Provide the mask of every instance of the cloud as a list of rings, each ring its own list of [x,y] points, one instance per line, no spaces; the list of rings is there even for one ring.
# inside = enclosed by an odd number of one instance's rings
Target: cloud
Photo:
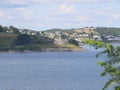
[[[50,11],[54,14],[74,14],[76,11],[74,5],[70,4],[67,4],[63,3],[65,4],[60,4],[58,8],[51,8]]]
[[[60,13],[64,14],[68,14],[76,12],[75,11],[74,6],[73,5],[61,4],[59,8],[60,9]]]
[[[51,22],[55,21],[54,22],[58,20],[58,18],[56,17],[51,17],[53,16],[49,17],[51,16],[48,16],[44,17],[44,20],[48,21],[49,23],[49,21]]]
[[[27,4],[27,0],[8,0],[9,3],[14,5],[15,4],[24,5],[22,4]]]
[[[18,8],[16,9],[15,10],[16,15],[17,13],[21,16],[27,20],[31,19],[30,18],[33,14],[34,13],[26,8]]]
[[[119,2],[119,0],[30,0],[33,2],[45,3],[46,2],[62,2],[66,3],[75,2]]]
[[[116,22],[112,22],[120,19],[119,3],[112,3],[114,2],[118,2],[118,0],[1,0],[0,3],[0,16],[1,24],[4,23],[8,25],[11,24],[18,25],[18,26],[22,25],[25,27],[38,28],[38,27],[42,28],[57,27],[79,27],[79,25],[85,26],[92,25],[106,25],[106,23],[108,27],[110,21],[116,25]],[[111,3],[104,3],[102,2],[113,2]],[[41,25],[43,26],[38,26],[34,24],[36,24]],[[104,23],[103,21],[104,19]]]
[[[115,19],[116,19],[120,18],[120,14],[116,13],[112,14],[111,13],[111,17]]]
[[[4,11],[0,10],[0,18],[4,16],[3,12]]]
[[[100,0],[57,0],[55,1],[62,2],[98,2]]]
[[[25,7],[29,6],[28,1],[26,0],[27,1],[23,0],[5,0],[0,2],[0,7],[5,8],[14,8]]]
[[[82,21],[89,21],[91,19],[87,16],[78,16],[77,20]]]
[[[6,18],[9,20],[13,20],[15,18],[12,16],[7,16]]]
[[[6,11],[3,13],[4,12],[0,10],[0,17],[3,17],[1,19],[3,20],[1,21],[8,20],[12,20],[10,21],[15,20],[25,20],[23,21],[28,20],[30,20],[31,16],[32,18],[33,13],[30,9],[29,11],[29,8],[23,8],[25,7],[20,8],[16,8],[12,9],[6,8],[8,9],[2,9]]]
[[[49,3],[53,1],[49,0],[31,0],[31,2],[36,3]]]
[[[82,3],[90,2],[88,3],[101,2],[113,2],[111,3],[115,2],[119,2],[119,0],[1,0],[0,3],[0,7],[2,7],[11,8],[9,7],[14,8],[25,7],[33,5],[38,5],[44,3],[81,3],[84,2]]]

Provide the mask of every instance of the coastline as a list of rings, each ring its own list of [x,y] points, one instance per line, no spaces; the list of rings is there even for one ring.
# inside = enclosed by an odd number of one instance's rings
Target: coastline
[[[24,53],[37,52],[81,52],[85,51],[85,49],[80,47],[78,48],[44,48],[36,50],[0,50],[0,53],[7,53],[5,52],[10,53]]]

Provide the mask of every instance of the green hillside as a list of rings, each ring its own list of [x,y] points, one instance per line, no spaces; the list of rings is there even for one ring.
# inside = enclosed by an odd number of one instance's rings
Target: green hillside
[[[120,36],[120,28],[109,28],[103,27],[100,27],[96,28],[96,30],[101,36],[112,35],[116,36]]]
[[[0,48],[8,48],[13,46],[16,39],[18,35],[16,34],[4,33],[0,33]]]

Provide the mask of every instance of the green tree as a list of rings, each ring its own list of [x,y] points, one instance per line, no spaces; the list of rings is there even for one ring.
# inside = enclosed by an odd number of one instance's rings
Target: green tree
[[[8,27],[4,26],[3,28],[3,32],[7,32],[5,31],[9,30]]]
[[[3,28],[1,24],[0,27],[0,32],[3,32]]]
[[[114,46],[110,44],[101,42],[99,41],[90,40],[86,40],[85,42],[96,47],[96,49],[99,48],[104,47],[104,50],[96,55],[97,57],[102,54],[106,54],[108,58],[109,59],[103,62],[98,62],[98,64],[102,66],[104,69],[104,70],[101,74],[101,76],[108,76],[109,78],[109,79],[104,86],[102,90],[104,90],[108,89],[111,85],[113,89],[116,90],[120,90],[120,46]]]
[[[69,39],[68,43],[73,44],[77,46],[79,46],[79,45],[78,41],[77,41],[73,39]]]
[[[37,44],[54,44],[54,39],[53,39],[46,37],[40,36],[36,41]]]
[[[69,37],[67,35],[61,34],[61,38],[63,39],[67,39]]]
[[[12,33],[19,34],[19,29],[13,26],[9,26],[9,30],[12,30],[14,32]]]
[[[25,34],[19,34],[16,40],[15,45],[19,45],[17,46],[23,45],[27,45],[31,43],[31,39],[29,35]]]

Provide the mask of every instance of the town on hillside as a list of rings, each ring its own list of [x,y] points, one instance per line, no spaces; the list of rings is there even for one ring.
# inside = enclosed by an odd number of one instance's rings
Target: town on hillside
[[[41,35],[41,36],[50,38],[54,39],[56,44],[62,44],[67,42],[67,39],[73,39],[79,42],[84,42],[82,41],[86,38],[97,40],[101,40],[110,42],[113,41],[111,42],[116,41],[120,41],[120,34],[117,35],[117,36],[108,32],[106,35],[102,35],[100,30],[99,29],[103,30],[101,29],[103,29],[104,32],[106,30],[104,29],[108,30],[109,28],[99,28],[89,27],[74,29],[55,29],[40,31],[31,30],[27,29],[19,29],[13,26],[10,26],[8,27],[0,25],[0,32],[9,33],[21,34],[34,35]],[[119,31],[120,33],[120,28]]]
[[[100,34],[96,32],[94,27],[88,27],[84,28],[72,29],[68,30],[70,29],[65,30],[59,29],[54,29],[43,31],[39,31],[24,29],[19,29],[13,26],[5,27],[0,26],[0,32],[3,33],[3,32],[6,33],[22,34],[33,35],[33,36],[35,35],[39,35],[44,37],[48,37],[49,38],[54,39],[54,43],[57,44],[64,44],[68,42],[68,39],[73,39],[79,42],[80,43],[82,43],[84,39],[88,39],[86,38],[97,40],[102,40]]]

